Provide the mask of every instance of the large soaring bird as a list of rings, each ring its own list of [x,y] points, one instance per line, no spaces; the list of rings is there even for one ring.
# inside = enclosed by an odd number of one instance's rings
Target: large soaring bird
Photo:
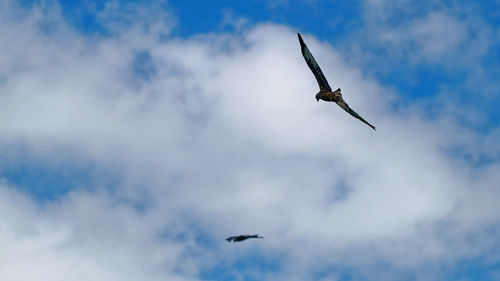
[[[343,109],[351,115],[356,118],[360,120],[375,130],[375,127],[362,118],[361,116],[349,107],[347,103],[343,100],[340,88],[332,92],[332,90],[328,83],[319,66],[313,56],[310,52],[307,46],[304,42],[300,34],[297,33],[301,48],[302,54],[308,66],[313,73],[316,79],[319,86],[320,90],[316,95],[316,100],[319,101],[320,99],[329,102],[334,102]]]
[[[232,236],[225,239],[229,242],[240,242],[247,239],[252,238],[264,238],[257,234],[255,235],[246,235]]]

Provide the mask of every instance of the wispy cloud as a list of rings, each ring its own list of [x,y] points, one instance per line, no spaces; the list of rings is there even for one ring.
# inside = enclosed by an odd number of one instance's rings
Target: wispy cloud
[[[337,45],[343,56],[352,63],[360,66],[367,73],[376,77],[384,84],[394,87],[412,105],[419,99],[421,108],[428,108],[424,115],[452,118],[478,131],[491,130],[496,127],[498,116],[495,109],[499,103],[496,93],[497,83],[496,73],[499,41],[495,36],[494,17],[487,8],[496,4],[490,3],[486,6],[465,3],[461,1],[382,1],[363,1],[363,23],[347,35]]]
[[[353,36],[359,36],[358,41],[364,38],[364,44],[357,47],[367,49],[376,48],[381,52],[391,54],[394,61],[389,61],[389,66],[400,60],[409,67],[420,64],[445,65],[452,65],[452,67],[468,67],[472,61],[476,61],[483,56],[487,55],[488,49],[498,42],[492,38],[492,28],[483,21],[470,6],[453,3],[444,4],[436,1],[405,1],[366,1],[363,7],[365,26],[357,31]]]

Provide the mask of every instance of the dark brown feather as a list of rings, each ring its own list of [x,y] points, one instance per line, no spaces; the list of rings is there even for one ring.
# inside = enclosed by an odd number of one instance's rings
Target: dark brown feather
[[[307,46],[304,42],[300,34],[301,33],[297,33],[298,37],[301,47],[301,51],[304,58],[308,66],[313,73],[316,79],[319,86],[320,90],[329,91],[331,91],[331,88],[321,69],[307,47]]]

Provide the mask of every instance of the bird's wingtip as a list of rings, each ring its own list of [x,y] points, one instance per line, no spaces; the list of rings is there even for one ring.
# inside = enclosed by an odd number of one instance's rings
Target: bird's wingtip
[[[303,40],[300,34],[300,33],[297,32],[297,34],[298,38],[301,43],[303,42]]]

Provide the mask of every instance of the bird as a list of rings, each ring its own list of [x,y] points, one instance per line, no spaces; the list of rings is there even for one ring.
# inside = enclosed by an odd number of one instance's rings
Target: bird
[[[348,104],[343,100],[340,88],[332,92],[332,90],[328,82],[319,66],[311,53],[301,37],[300,33],[297,33],[301,48],[301,52],[308,66],[313,73],[316,79],[319,86],[320,90],[315,96],[317,101],[321,100],[329,102],[334,102],[340,107],[348,113],[354,117],[358,119],[369,126],[374,130],[376,130],[375,126],[372,125],[361,117],[361,116],[348,106]]]
[[[240,242],[247,239],[252,238],[265,238],[261,236],[258,235],[260,234],[256,234],[254,235],[243,235],[233,236],[226,238],[226,241],[231,242]]]

